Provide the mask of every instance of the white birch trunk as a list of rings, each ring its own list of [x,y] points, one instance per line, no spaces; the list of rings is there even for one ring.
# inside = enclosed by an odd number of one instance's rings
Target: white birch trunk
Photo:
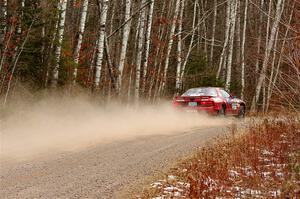
[[[185,68],[189,57],[193,47],[194,40],[195,34],[195,30],[196,32],[195,26],[197,11],[197,6],[198,0],[196,0],[194,6],[194,10],[192,26],[192,33],[191,40],[189,46],[188,51],[185,58],[184,62],[182,66],[180,77],[179,86],[179,88],[182,88],[184,73],[185,75]]]
[[[148,66],[148,61],[150,50],[150,46],[152,25],[153,16],[154,6],[154,0],[150,0],[151,2],[149,6],[149,11],[147,19],[147,28],[146,32],[145,47],[145,57],[143,65],[143,82],[142,89],[143,93],[145,92],[146,82]]]
[[[180,0],[176,0],[175,8],[174,13],[174,15],[171,26],[169,38],[167,50],[165,64],[163,75],[163,78],[161,87],[160,91],[163,92],[164,92],[167,79],[167,74],[169,65],[170,55],[173,44],[174,38],[173,38],[174,36],[176,25],[179,9],[180,4]]]
[[[1,57],[0,64],[0,73],[2,69],[2,68],[5,58],[6,51],[11,37],[11,35],[10,33],[8,40],[7,38],[5,43],[4,41],[7,30],[7,0],[3,0],[2,15],[3,13],[3,21],[1,23],[2,28],[0,38],[0,44],[1,42],[0,49],[0,53]],[[12,29],[11,30],[12,32]]]
[[[180,78],[182,63],[182,23],[184,10],[184,6],[185,0],[181,0],[180,10],[179,19],[178,30],[178,34],[177,41],[178,39],[177,46],[177,61],[176,78],[176,84],[175,86],[176,94],[178,94],[180,87]]]
[[[127,96],[127,100],[130,101],[131,95],[132,83],[133,69],[131,68],[128,82],[128,89]]]
[[[230,27],[230,22],[231,24],[230,20],[231,6],[229,0],[227,3],[226,17],[227,15],[226,20],[226,27],[225,38],[222,51],[220,57],[219,65],[217,73],[216,78],[219,79],[221,71],[223,68],[224,63],[226,63],[225,59],[225,55],[229,39]]]
[[[51,68],[51,56],[54,46],[56,40],[58,35],[57,31],[59,26],[60,20],[59,22],[60,14],[58,11],[57,15],[57,19],[55,23],[54,30],[52,36],[50,45],[48,50],[47,61],[47,65],[45,73],[44,85],[45,89],[48,85],[51,72],[52,72],[52,76],[53,75],[53,71],[49,71]],[[51,79],[50,80],[51,82]]]
[[[53,87],[57,87],[58,78],[59,72],[59,68],[61,53],[62,43],[64,35],[64,30],[66,14],[67,0],[60,0],[59,4],[58,5],[60,15],[59,19],[58,28],[57,40],[57,45],[55,51],[55,65],[52,72],[52,77],[51,86]]]
[[[17,29],[17,33],[20,34],[22,33],[22,19],[24,14],[22,13],[24,13],[25,1],[26,0],[21,0],[21,12],[19,22]]]
[[[274,74],[275,69],[276,55],[277,49],[278,39],[277,41],[278,37],[279,31],[277,28],[276,33],[274,44],[272,59],[271,69],[271,73],[269,79],[266,95],[267,95],[266,106],[268,106],[268,101],[270,93],[270,92],[272,81]]]
[[[275,17],[273,24],[268,42],[266,47],[264,59],[262,67],[259,78],[257,84],[255,92],[255,96],[254,96],[252,101],[251,110],[255,110],[256,109],[256,105],[259,99],[263,82],[265,80],[266,72],[270,56],[270,53],[272,49],[274,44],[274,40],[277,28],[278,28],[279,22],[281,18],[281,15],[282,7],[284,4],[284,0],[279,0],[277,1]]]
[[[110,19],[110,23],[109,34],[107,35],[110,35],[112,33],[115,19],[115,12],[116,6],[116,2],[112,1],[111,15]],[[123,6],[123,2],[121,5]]]
[[[228,90],[230,89],[231,79],[232,67],[233,49],[234,42],[235,30],[236,22],[237,0],[232,0],[231,5],[231,23],[230,40],[230,45],[228,59],[227,68],[226,79],[226,83],[225,87],[227,91]]]
[[[280,69],[280,66],[282,62],[283,53],[285,48],[286,41],[288,37],[288,34],[290,29],[288,28],[286,28],[286,29],[283,40],[279,56],[275,72],[274,77],[274,78],[269,80],[270,82],[268,89],[268,94],[266,107],[266,111],[268,111],[269,110],[270,100],[273,93],[273,88],[275,87],[277,80]],[[290,25],[293,17],[294,11],[293,9],[292,9],[289,18],[288,25]],[[295,6],[296,0],[294,0],[292,8]],[[278,35],[278,32],[277,33]]]
[[[265,42],[265,47],[266,49],[269,41],[270,24],[271,22],[272,8],[272,2],[269,2],[268,15],[267,25],[266,34],[265,39],[266,37]]]
[[[95,90],[99,89],[101,73],[102,66],[103,62],[104,52],[105,33],[106,27],[106,23],[108,10],[108,6],[109,0],[102,0],[101,14],[100,17],[100,27],[98,41],[97,57],[96,59],[95,70],[96,68],[95,75],[94,86]]]
[[[265,112],[266,98],[266,79],[265,79],[262,84],[262,90],[263,88],[262,93],[262,98],[263,96],[262,104],[262,108],[263,112]]]
[[[1,30],[2,28],[1,33],[0,41],[2,44],[7,30],[7,0],[3,0],[2,12],[3,18],[2,22],[1,23],[1,27],[2,25]]]
[[[208,58],[208,54],[207,39],[207,30],[205,18],[201,19],[203,20],[202,25],[203,30],[204,44],[204,49],[203,47],[204,53],[203,51],[205,59],[207,60]],[[203,1],[205,0],[201,0],[201,4],[202,18],[205,14],[205,3]],[[200,11],[199,13],[201,13]]]
[[[80,52],[82,42],[83,38],[83,34],[85,29],[86,18],[88,9],[88,2],[90,0],[84,0],[83,2],[81,15],[80,20],[78,35],[77,42],[75,48],[73,57],[74,59],[75,67],[74,65],[73,78],[73,83],[76,83],[78,67]]]
[[[236,34],[236,46],[235,50],[236,54],[236,65],[238,65],[238,67],[241,63],[241,2],[239,1],[237,1],[236,12],[236,32],[235,30]]]
[[[154,61],[154,70],[156,70],[157,71],[152,74],[154,74],[152,78],[150,80],[150,84],[148,92],[148,99],[150,102],[153,86],[155,90],[154,93],[156,92],[157,84],[158,83],[161,76],[161,63],[162,62],[158,63],[162,58],[161,59],[162,53],[160,52],[164,49],[163,48],[159,43],[159,45],[156,49],[156,51]],[[167,27],[160,25],[158,31],[158,41],[162,41],[162,38]],[[166,5],[166,1],[163,1],[162,10],[161,9],[160,19],[162,19],[163,15],[164,14]],[[155,75],[156,73],[156,77]],[[155,84],[155,88],[154,86]]]
[[[241,53],[241,85],[241,97],[242,101],[244,99],[245,81],[245,47],[246,35],[247,25],[248,7],[248,0],[245,1],[244,19],[243,33]]]
[[[214,0],[214,9],[213,24],[212,37],[211,42],[210,61],[212,64],[213,60],[213,54],[215,42],[215,32],[216,28],[217,12],[217,0]]]
[[[129,22],[124,25],[123,29],[123,33],[121,49],[120,56],[119,64],[118,69],[119,74],[118,72],[117,86],[118,92],[119,94],[121,89],[122,83],[123,73],[125,62],[127,49],[129,36],[130,33],[131,21],[129,21],[128,20],[130,19],[131,7],[131,0],[126,0],[125,3],[125,10],[124,20]]]
[[[142,9],[140,13],[139,22],[140,25],[139,28],[138,45],[137,50],[136,69],[135,88],[135,102],[137,102],[139,98],[140,94],[140,87],[141,69],[143,49],[144,45],[143,46],[144,40],[144,36],[145,18],[145,9]],[[141,4],[141,8],[146,2],[146,0],[142,0]]]
[[[255,74],[258,74],[259,68],[259,58],[261,45],[262,35],[262,27],[263,13],[261,13],[259,19],[259,24],[258,37],[257,52],[257,57],[255,67]],[[260,6],[261,6],[262,9],[264,5],[264,0],[261,0]]]

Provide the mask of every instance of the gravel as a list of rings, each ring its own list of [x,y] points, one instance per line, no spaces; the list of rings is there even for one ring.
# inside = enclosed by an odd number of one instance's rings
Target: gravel
[[[35,159],[19,161],[0,159],[1,163],[0,182],[1,187],[0,192],[0,198],[106,198],[120,198],[118,193],[125,190],[129,191],[128,187],[139,181],[143,181],[146,176],[151,176],[169,166],[180,158],[191,153],[197,147],[202,146],[213,138],[225,132],[226,127],[205,127],[207,128],[196,129],[176,134],[168,135],[144,136],[133,140],[113,142],[100,145],[80,151],[74,152],[62,152],[42,155]]]

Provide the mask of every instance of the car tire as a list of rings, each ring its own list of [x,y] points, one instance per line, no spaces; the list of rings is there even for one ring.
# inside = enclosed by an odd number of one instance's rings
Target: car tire
[[[241,119],[245,118],[245,106],[241,106],[239,110],[238,116],[237,117]]]
[[[218,116],[223,117],[225,116],[225,109],[222,105],[222,107],[218,112]]]

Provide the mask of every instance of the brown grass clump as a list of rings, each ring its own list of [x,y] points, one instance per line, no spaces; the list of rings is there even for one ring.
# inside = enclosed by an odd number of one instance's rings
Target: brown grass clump
[[[245,133],[238,135],[234,133],[230,136],[218,140],[212,145],[201,149],[191,158],[180,163],[177,168],[171,170],[166,179],[155,182],[143,192],[142,198],[246,198],[296,198],[300,196],[300,129],[299,118],[291,116],[282,118],[271,118],[265,119],[260,123],[251,123],[247,128]]]

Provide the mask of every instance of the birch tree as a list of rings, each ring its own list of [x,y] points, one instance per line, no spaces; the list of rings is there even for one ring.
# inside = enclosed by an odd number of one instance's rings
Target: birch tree
[[[0,53],[1,57],[0,64],[0,72],[1,72],[3,64],[5,57],[5,55],[7,48],[8,40],[9,42],[11,35],[6,43],[7,43],[6,45],[5,42],[4,41],[7,29],[7,0],[3,0],[2,11],[3,18],[1,24],[0,23],[1,27],[0,43]]]
[[[176,79],[176,84],[175,86],[176,94],[178,94],[180,87],[180,78],[182,63],[182,22],[183,18],[184,6],[185,0],[181,0],[180,8],[179,21],[178,28],[178,32],[177,41],[178,39],[177,46],[177,62]]]
[[[248,7],[248,0],[245,1],[244,19],[243,33],[242,38],[241,58],[241,88],[241,99],[244,99],[245,81],[245,52],[246,34],[247,25]]]
[[[210,57],[210,61],[213,62],[213,56],[215,41],[215,32],[216,28],[217,12],[217,0],[214,0],[214,6],[213,10],[214,8],[213,22],[213,26],[211,42]]]
[[[137,52],[136,65],[136,69],[135,88],[135,101],[137,102],[139,98],[140,92],[140,85],[141,71],[142,57],[144,45],[144,36],[145,18],[145,9],[142,9],[140,12],[139,23],[139,28],[138,41]],[[146,0],[142,0],[141,5],[142,7],[146,2]]]
[[[2,44],[6,33],[7,27],[7,0],[3,0],[2,11],[2,13],[3,17],[2,15],[1,30],[0,41]]]
[[[180,1],[181,0],[176,0],[175,8],[174,13],[174,14],[170,30],[169,40],[168,43],[166,56],[164,70],[163,74],[163,78],[161,88],[160,90],[163,92],[164,92],[167,79],[167,75],[169,64],[171,50],[173,45],[175,29],[176,27],[177,18],[179,13]]]
[[[236,26],[235,31],[236,39],[235,43],[236,47],[235,46],[236,61],[236,65],[240,65],[241,63],[241,2],[237,0],[236,3],[237,3],[236,8]]]
[[[125,3],[125,11],[124,20],[125,22],[128,21],[124,26],[123,28],[123,32],[121,49],[119,62],[118,66],[118,70],[117,87],[119,94],[122,84],[123,73],[126,57],[127,48],[129,36],[130,32],[131,22],[130,20],[129,22],[131,10],[131,0],[126,0]]]
[[[97,56],[95,66],[95,73],[94,88],[95,90],[99,89],[101,72],[103,62],[104,52],[105,33],[106,27],[106,23],[108,10],[108,6],[109,0],[103,0],[101,1],[102,5],[101,7],[100,22],[100,26],[98,40]]]
[[[17,29],[17,33],[20,34],[22,33],[22,21],[24,13],[25,4],[25,0],[21,0],[21,8],[19,23]]]
[[[259,20],[258,29],[258,34],[257,49],[257,55],[255,67],[255,73],[258,74],[259,68],[259,62],[260,58],[259,55],[261,50],[262,30],[262,25],[263,17],[264,13],[260,12]],[[263,8],[264,4],[264,0],[261,0],[260,5],[261,8]]]
[[[277,57],[276,55],[277,51],[278,39],[279,29],[276,30],[276,31],[274,44],[272,56],[271,69],[270,75],[268,80],[269,80],[267,85],[267,81],[266,83],[265,81],[263,87],[264,85],[263,102],[263,111],[266,112],[268,104],[268,100],[270,92],[271,85],[275,70],[275,64]]]
[[[266,47],[265,54],[262,67],[257,84],[255,91],[255,96],[254,96],[252,101],[251,110],[255,110],[256,109],[256,105],[259,99],[263,82],[264,81],[266,76],[266,72],[268,64],[270,58],[270,54],[274,44],[274,40],[277,28],[278,28],[279,23],[281,16],[282,6],[284,6],[284,0],[278,0],[276,6],[275,16],[269,39],[268,40]]]
[[[81,14],[79,26],[79,30],[77,36],[77,41],[75,46],[74,55],[73,55],[75,66],[74,65],[73,78],[73,83],[75,83],[77,78],[78,65],[79,61],[80,51],[83,38],[83,34],[85,29],[86,18],[88,9],[88,6],[89,0],[84,0],[83,2]]]
[[[270,102],[271,97],[273,93],[273,88],[274,88],[277,81],[278,76],[280,69],[280,67],[282,63],[283,53],[286,46],[288,36],[290,29],[291,28],[287,27],[285,32],[281,47],[280,51],[279,52],[279,56],[277,64],[275,71],[274,78],[270,78],[269,81],[270,81],[268,87],[267,98],[266,107],[266,111],[268,111],[269,110]],[[290,26],[293,17],[294,11],[294,9],[292,9],[290,15],[289,14],[288,25]],[[294,8],[295,6],[296,0],[294,0],[292,6],[290,7]],[[278,30],[277,33],[278,35]]]
[[[191,39],[186,56],[182,66],[180,77],[179,84],[179,88],[181,88],[182,87],[183,79],[185,73],[185,69],[192,50],[195,36],[195,30],[196,32],[195,26],[197,11],[197,6],[198,0],[196,0],[194,6],[193,16],[192,27],[192,34]]]
[[[218,70],[216,76],[217,79],[219,79],[221,71],[224,66],[223,66],[226,61],[224,61],[226,58],[226,50],[228,45],[230,29],[230,23],[231,23],[230,19],[231,15],[230,16],[231,10],[231,5],[229,1],[227,1],[226,18],[226,25],[225,37],[222,50],[220,57],[219,65]]]
[[[145,56],[143,66],[143,85],[142,89],[143,93],[145,92],[146,82],[148,66],[149,59],[148,61],[150,50],[151,33],[152,27],[152,22],[154,7],[154,0],[150,0],[149,10],[147,20],[147,26],[145,42]]]
[[[234,43],[235,30],[236,24],[237,4],[237,0],[232,0],[231,3],[231,15],[230,19],[231,23],[230,37],[230,43],[228,59],[227,67],[226,80],[226,84],[225,86],[226,90],[229,90],[230,88],[231,79],[232,67],[233,47]]]
[[[202,20],[204,21],[202,21],[201,25],[202,24],[203,33],[204,43],[203,50],[204,56],[207,61],[208,57],[208,51],[207,42],[208,44],[207,39],[207,31],[206,22],[207,21],[202,19],[205,14],[205,7],[206,1],[204,0],[199,1],[201,2],[201,6],[199,6],[199,17],[198,21],[201,21]],[[202,16],[200,14],[201,12]],[[199,28],[200,30],[200,25]]]
[[[156,47],[155,51],[154,66],[155,72],[154,70],[153,77],[155,78],[151,78],[148,92],[148,100],[150,100],[152,92],[153,87],[155,84],[154,94],[156,97],[157,90],[159,84],[161,72],[161,64],[160,60],[162,60],[162,54],[164,53],[160,53],[163,51],[163,46],[162,48],[161,42],[159,42],[158,47]],[[166,27],[161,24],[160,23],[158,30],[158,41],[161,41],[166,30]],[[159,19],[162,19],[164,14],[166,6],[166,1],[163,1],[163,3]],[[167,15],[169,14],[169,9],[167,9],[166,10],[168,10]],[[156,74],[156,79],[155,77]]]
[[[58,5],[59,11],[59,19],[58,30],[57,39],[57,43],[55,51],[55,65],[52,71],[52,77],[51,86],[53,87],[57,87],[58,78],[59,72],[60,61],[61,55],[62,43],[64,35],[64,31],[66,16],[66,14],[67,0],[60,0]]]

